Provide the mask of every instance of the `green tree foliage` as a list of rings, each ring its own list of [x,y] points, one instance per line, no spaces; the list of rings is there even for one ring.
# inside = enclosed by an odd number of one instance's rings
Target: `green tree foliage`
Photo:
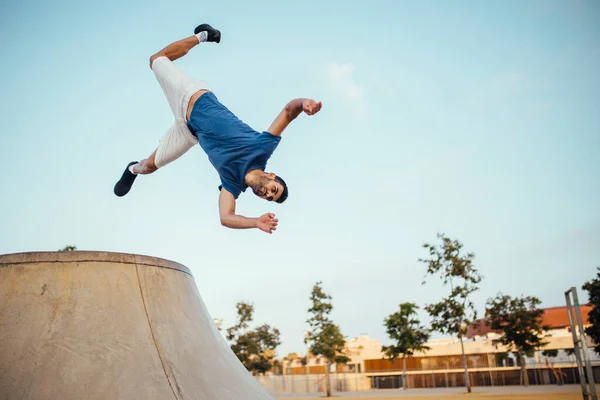
[[[326,294],[322,288],[322,282],[317,282],[313,287],[310,298],[312,305],[309,309],[310,317],[307,321],[311,328],[305,340],[306,343],[310,343],[309,349],[312,354],[316,356],[323,356],[326,360],[325,365],[326,377],[327,397],[331,397],[331,390],[329,369],[331,364],[344,364],[351,360],[344,353],[346,341],[339,327],[332,322],[329,315],[333,309],[331,301],[332,297]]]
[[[567,348],[569,349],[564,349],[565,352],[567,356],[573,356],[575,355],[575,351],[574,348]]]
[[[554,358],[558,356],[558,350],[556,349],[552,350],[543,350],[542,352],[542,356],[550,358]]]
[[[421,325],[416,312],[419,308],[416,304],[408,302],[399,304],[399,311],[390,315],[384,320],[384,324],[387,334],[395,343],[389,346],[382,346],[382,350],[386,358],[393,360],[402,355],[403,365],[403,373],[404,389],[406,389],[406,358],[414,355],[415,352],[422,351],[431,349],[426,344],[430,336],[430,332]]]
[[[226,338],[231,342],[231,349],[249,372],[263,374],[268,371],[274,366],[275,350],[281,344],[279,330],[267,324],[263,324],[255,329],[249,329],[249,324],[253,321],[254,306],[245,302],[240,302],[236,304],[237,309],[238,319],[236,325],[227,329],[227,334]]]
[[[542,303],[537,297],[511,297],[500,293],[494,298],[488,299],[486,303],[486,312],[487,316],[486,323],[492,329],[501,333],[500,339],[493,339],[493,344],[502,344],[517,355],[521,369],[522,378],[525,386],[530,385],[526,369],[524,356],[532,357],[536,351],[547,344],[543,339],[543,332],[550,327],[543,325],[543,318],[544,310],[537,307]]]
[[[72,245],[68,245],[63,248],[58,250],[60,252],[72,251],[76,251],[77,249],[77,247]]]
[[[273,359],[272,367],[271,369],[275,375],[282,375],[284,374],[284,370],[282,362],[276,359],[274,361]]]
[[[582,289],[588,292],[589,302],[592,308],[588,316],[590,325],[585,330],[585,334],[591,338],[596,345],[594,348],[595,352],[600,355],[600,267],[597,267],[597,277],[588,281],[582,286]]]
[[[425,243],[423,247],[428,250],[430,258],[419,258],[427,267],[426,275],[438,275],[444,286],[450,289],[449,294],[437,303],[426,305],[425,309],[432,318],[431,325],[432,330],[445,334],[457,335],[461,344],[462,357],[465,374],[465,384],[467,391],[471,393],[471,387],[469,379],[467,362],[464,350],[463,338],[466,333],[466,327],[476,320],[477,315],[474,304],[470,299],[471,294],[478,290],[482,277],[474,266],[473,261],[476,256],[472,253],[461,254],[464,245],[457,240],[453,240],[438,232],[437,237],[442,240],[439,246]]]

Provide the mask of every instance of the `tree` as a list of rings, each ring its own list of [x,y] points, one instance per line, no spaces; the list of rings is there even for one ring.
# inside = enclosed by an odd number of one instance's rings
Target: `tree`
[[[543,350],[542,352],[542,356],[550,358],[554,358],[558,356],[558,350],[556,349],[552,349],[554,350]]]
[[[307,321],[312,328],[308,333],[305,339],[305,343],[310,343],[309,351],[316,356],[322,355],[325,359],[325,369],[326,377],[327,397],[331,397],[330,370],[330,364],[344,364],[351,360],[344,354],[345,345],[346,341],[340,330],[341,329],[330,320],[329,315],[334,307],[330,301],[332,297],[324,293],[321,286],[323,282],[317,282],[313,287],[310,298],[312,305],[308,312],[312,315]]]
[[[591,338],[596,345],[594,348],[595,352],[600,355],[600,267],[597,267],[597,274],[595,279],[591,279],[583,284],[582,289],[588,292],[589,302],[592,308],[588,315],[589,323],[592,324],[585,329],[585,334]]]
[[[77,247],[72,245],[68,245],[61,249],[57,250],[60,252],[75,251],[77,250]]]
[[[573,356],[575,355],[575,351],[574,348],[569,348],[567,349],[563,349],[565,352],[567,356]]]
[[[426,305],[425,309],[432,318],[431,325],[432,330],[445,334],[456,335],[460,341],[464,371],[465,386],[470,394],[471,386],[469,381],[467,360],[464,350],[463,338],[466,333],[466,327],[476,320],[477,314],[473,302],[469,299],[471,294],[478,290],[478,285],[481,281],[482,277],[474,266],[473,261],[475,256],[473,253],[461,254],[463,246],[459,241],[450,239],[443,234],[438,233],[437,237],[443,241],[439,247],[427,243],[422,246],[429,251],[430,258],[418,259],[427,265],[426,276],[438,274],[444,286],[450,286],[450,293],[438,303]]]
[[[238,316],[238,320],[237,324],[227,329],[227,340],[232,341],[231,349],[249,372],[263,374],[268,371],[273,367],[275,355],[275,350],[280,344],[280,333],[278,329],[274,328],[267,324],[264,324],[253,330],[249,329],[249,324],[253,319],[254,306],[245,302],[240,302],[236,304]]]
[[[406,302],[399,305],[399,310],[385,318],[384,323],[388,336],[395,341],[395,344],[388,346],[382,346],[383,353],[389,360],[394,360],[401,355],[403,362],[403,375],[404,389],[407,389],[406,380],[406,358],[412,356],[418,351],[429,350],[430,348],[424,344],[429,340],[430,332],[420,325],[420,321],[418,320],[416,311],[419,307],[415,304]]]
[[[272,372],[273,370],[276,375],[282,375],[284,372],[284,367],[282,362],[276,359],[274,359],[272,365]]]
[[[501,344],[517,355],[521,369],[521,374],[525,386],[529,385],[524,356],[532,357],[537,350],[548,344],[542,337],[543,331],[548,330],[549,326],[543,325],[543,318],[544,310],[537,307],[542,303],[537,297],[511,297],[500,293],[494,298],[488,299],[486,303],[487,324],[493,330],[501,332],[500,338],[492,340],[494,344]]]

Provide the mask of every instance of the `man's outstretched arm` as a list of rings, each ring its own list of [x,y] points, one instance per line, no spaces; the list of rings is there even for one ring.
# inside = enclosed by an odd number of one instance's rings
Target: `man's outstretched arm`
[[[304,112],[308,115],[313,115],[320,111],[323,103],[310,99],[302,98],[298,98],[289,102],[278,115],[268,128],[268,132],[276,136],[280,136],[287,127],[300,113]]]
[[[249,218],[235,213],[236,202],[234,196],[229,192],[223,188],[222,188],[219,195],[219,212],[221,224],[226,227],[234,229],[242,229],[257,228],[267,233],[272,234],[276,229],[278,222],[278,220],[273,213],[267,213],[258,218]]]

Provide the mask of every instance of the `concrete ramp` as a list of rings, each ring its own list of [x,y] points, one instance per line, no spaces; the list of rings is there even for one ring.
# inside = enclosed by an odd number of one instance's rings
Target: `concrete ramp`
[[[76,251],[72,252],[43,252],[0,255],[0,400],[113,400],[198,399],[217,400],[274,399],[241,364],[216,327],[200,296],[191,273],[185,266],[167,260],[139,255],[99,252]]]

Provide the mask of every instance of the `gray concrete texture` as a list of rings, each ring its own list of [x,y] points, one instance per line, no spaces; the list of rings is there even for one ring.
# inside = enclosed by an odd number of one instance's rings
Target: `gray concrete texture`
[[[0,400],[139,399],[274,399],[272,395],[250,375],[234,354],[216,327],[197,289],[194,278],[186,267],[171,261],[141,255],[101,252],[76,251],[72,252],[37,252],[0,255]]]

